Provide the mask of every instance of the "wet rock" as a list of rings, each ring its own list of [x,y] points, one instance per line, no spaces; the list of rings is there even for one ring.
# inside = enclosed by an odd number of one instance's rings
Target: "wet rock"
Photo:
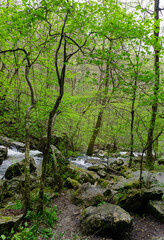
[[[164,201],[161,200],[161,201],[154,200],[150,200],[148,204],[148,209],[151,214],[162,222],[164,222]]]
[[[12,139],[5,136],[0,136],[0,145],[3,145],[7,147],[11,147],[9,148],[13,147],[22,152],[26,151],[25,150],[25,144],[20,142],[15,141]]]
[[[24,172],[25,168],[25,159],[22,160],[22,161],[15,163],[8,167],[5,173],[4,177],[9,180],[17,176],[21,176]],[[36,165],[34,159],[30,157],[30,173],[34,173],[35,172],[36,174]]]
[[[103,150],[100,150],[97,155],[100,157],[103,157],[108,156],[108,152]]]
[[[7,152],[8,152],[6,147],[0,147],[0,166],[7,157]]]
[[[102,188],[102,187],[98,185],[96,186],[89,183],[84,183],[73,195],[73,200],[75,204],[80,204],[86,207],[91,205],[93,206],[98,204],[106,199],[106,196],[110,196],[111,192],[111,190],[107,188]]]
[[[130,228],[132,221],[132,219],[130,215],[125,210],[118,206],[109,203],[105,203],[97,207],[93,207],[91,206],[83,210],[80,221],[81,228],[83,233],[90,234],[97,232],[99,233],[112,232],[116,234],[118,233],[120,235],[126,232]]]

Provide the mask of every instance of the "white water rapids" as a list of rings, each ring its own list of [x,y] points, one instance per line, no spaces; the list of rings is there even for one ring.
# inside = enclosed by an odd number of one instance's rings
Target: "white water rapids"
[[[8,148],[8,152],[7,157],[0,166],[0,179],[2,179],[8,167],[14,163],[18,162],[24,159],[25,157],[25,153],[20,152],[15,148],[11,148],[13,149]],[[42,160],[43,156],[42,158],[42,152],[41,152],[37,150],[31,150],[30,153],[30,157],[33,157],[35,161],[36,165],[37,166],[41,165]],[[1,147],[2,147],[4,146],[0,146]]]

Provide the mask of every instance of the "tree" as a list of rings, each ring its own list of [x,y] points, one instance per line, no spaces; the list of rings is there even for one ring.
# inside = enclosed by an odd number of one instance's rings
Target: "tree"
[[[153,156],[152,152],[153,148],[153,138],[155,126],[156,119],[158,108],[158,95],[160,83],[160,57],[161,45],[160,41],[161,41],[159,36],[160,28],[159,14],[160,10],[159,5],[159,0],[154,0],[154,37],[153,41],[154,55],[154,71],[155,75],[153,92],[152,109],[151,118],[148,132],[147,145],[147,162],[150,169],[154,168],[153,167]]]

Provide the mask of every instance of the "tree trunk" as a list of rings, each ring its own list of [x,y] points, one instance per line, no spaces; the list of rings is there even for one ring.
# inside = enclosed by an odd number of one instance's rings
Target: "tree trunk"
[[[60,92],[61,92],[61,95],[59,95],[54,106],[53,110],[50,112],[48,122],[47,136],[46,145],[44,152],[43,160],[42,165],[42,172],[40,181],[39,194],[39,201],[37,211],[42,213],[43,211],[43,205],[44,185],[46,177],[47,163],[49,162],[50,152],[49,154],[51,141],[52,131],[52,126],[53,118],[55,114],[56,113],[60,103],[63,96],[63,90],[62,88]]]
[[[93,152],[94,144],[98,134],[101,126],[102,118],[104,110],[105,109],[101,109],[98,115],[98,116],[95,128],[94,129],[91,137],[89,143],[87,151],[86,155],[87,154],[88,156],[92,156]]]
[[[58,47],[55,54],[55,66],[58,79],[59,89],[59,95],[52,110],[49,114],[48,124],[47,131],[47,139],[45,148],[44,153],[42,165],[42,172],[40,181],[39,194],[39,199],[38,204],[37,211],[41,213],[43,212],[43,207],[44,201],[43,203],[44,197],[43,199],[44,191],[44,184],[46,177],[47,164],[49,160],[49,158],[50,152],[49,154],[51,141],[53,123],[53,119],[55,115],[56,114],[61,101],[64,93],[64,84],[66,68],[66,41],[64,38],[64,27],[66,22],[67,16],[66,16],[64,24],[62,29],[62,33],[60,39]],[[61,72],[62,73],[59,73],[58,56],[59,51],[62,45],[62,41],[64,40],[64,47],[63,66]]]
[[[132,102],[131,117],[131,133],[130,148],[130,156],[129,167],[131,167],[133,154],[134,142],[134,121],[135,113],[134,109],[136,97],[136,91],[137,81],[136,79],[134,83],[133,96]]]
[[[25,73],[25,77],[30,90],[31,96],[31,104],[28,108],[26,112],[25,123],[26,140],[25,141],[25,181],[24,198],[24,203],[25,211],[27,212],[30,208],[31,204],[30,189],[30,162],[29,158],[30,144],[29,127],[29,119],[31,111],[34,107],[36,102],[35,103],[34,96],[34,92],[31,84],[28,77],[30,68],[30,64],[29,66],[26,66]]]
[[[160,76],[159,69],[160,71],[159,61],[159,57],[161,46],[159,42],[159,37],[160,23],[158,22],[159,20],[159,0],[154,0],[154,9],[155,17],[154,21],[155,25],[154,35],[155,39],[154,48],[155,55],[154,60],[154,64],[155,80],[154,89],[153,100],[151,117],[150,124],[148,131],[147,148],[147,164],[149,169],[153,169],[153,156],[152,152],[153,148],[153,136],[155,127],[155,123],[157,114],[158,106],[158,98],[159,82]]]
[[[102,119],[105,105],[106,105],[107,101],[108,88],[109,80],[109,60],[107,60],[106,71],[106,79],[105,83],[104,98],[102,102],[102,107],[98,115],[95,128],[94,127],[93,132],[89,142],[87,150],[86,155],[91,156],[92,156],[93,152],[94,145],[102,123]]]

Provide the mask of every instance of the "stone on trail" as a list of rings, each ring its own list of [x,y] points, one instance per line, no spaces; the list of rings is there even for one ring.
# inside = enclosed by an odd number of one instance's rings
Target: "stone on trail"
[[[164,222],[164,201],[160,200],[162,201],[154,200],[150,200],[148,204],[148,209],[151,214],[156,218],[158,219],[162,222]]]
[[[147,189],[144,188],[140,189],[134,189],[130,190],[125,193],[122,194],[122,196],[117,202],[119,205],[127,211],[129,212],[140,213],[145,212],[149,200],[160,200],[162,197],[163,193],[163,189],[159,187],[153,187],[155,188]]]
[[[88,234],[92,234],[97,232],[100,233],[113,234],[117,234],[121,235],[128,231],[131,226],[132,222],[132,219],[130,215],[125,210],[118,206],[109,203],[105,203],[97,207],[93,207],[91,206],[83,210],[83,211],[81,215],[80,223],[82,232]]]

